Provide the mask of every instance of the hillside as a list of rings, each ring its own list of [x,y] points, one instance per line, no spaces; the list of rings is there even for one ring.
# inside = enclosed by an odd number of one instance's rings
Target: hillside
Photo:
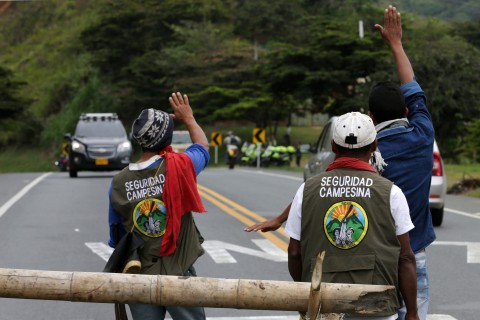
[[[480,17],[480,2],[476,0],[401,0],[396,2],[402,10],[412,12],[422,16],[433,17],[448,21],[477,21]]]
[[[117,112],[127,125],[141,107],[150,106],[169,109],[166,98],[174,90],[186,91],[195,107],[195,115],[204,125],[215,126],[216,122],[235,119],[256,127],[266,127],[275,135],[278,126],[287,123],[293,114],[302,116],[307,111],[337,115],[344,112],[365,109],[366,98],[371,82],[387,79],[396,80],[389,52],[373,27],[365,28],[365,37],[358,38],[358,20],[363,19],[367,27],[382,20],[382,9],[388,2],[383,0],[378,5],[360,0],[326,1],[279,0],[273,2],[265,0],[150,0],[41,0],[43,1],[0,1],[0,97],[4,89],[15,103],[26,109],[9,119],[12,113],[0,102],[0,125],[7,130],[0,131],[0,145],[28,143],[43,146],[59,145],[62,141],[64,132],[71,132],[81,112]],[[478,49],[474,47],[480,26],[472,28],[457,27],[447,21],[420,18],[414,13],[455,21],[478,18],[478,1],[405,0],[397,2],[405,20],[407,49],[431,104],[437,138],[446,155],[456,156],[471,151],[458,149],[465,144],[463,137],[478,113],[480,93],[474,84],[480,68]],[[364,85],[354,79],[369,79]],[[21,122],[28,128],[17,126]]]

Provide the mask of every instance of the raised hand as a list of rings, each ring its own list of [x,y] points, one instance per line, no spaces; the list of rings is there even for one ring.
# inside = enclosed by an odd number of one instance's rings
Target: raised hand
[[[382,37],[390,48],[396,64],[398,76],[401,84],[407,83],[413,81],[414,77],[413,69],[409,60],[404,50],[402,42],[402,27],[400,14],[395,7],[390,5],[384,12],[384,26],[375,23],[375,28],[379,31]]]
[[[389,7],[385,9],[384,14],[384,27],[379,24],[375,24],[375,28],[380,32],[382,37],[390,46],[396,44],[401,43],[402,37],[402,33],[401,16],[399,12],[397,11],[396,7],[390,5]]]
[[[172,107],[175,113],[170,116],[175,120],[185,122],[193,119],[193,112],[191,107],[189,103],[188,97],[185,93],[183,95],[179,92],[175,93],[172,93],[171,97],[169,97],[169,102]]]

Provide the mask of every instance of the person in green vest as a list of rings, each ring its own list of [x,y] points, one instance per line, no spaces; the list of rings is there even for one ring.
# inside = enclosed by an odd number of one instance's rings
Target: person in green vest
[[[417,288],[415,256],[410,246],[409,233],[414,227],[410,217],[408,203],[401,189],[385,178],[381,177],[369,162],[377,147],[376,132],[372,119],[368,116],[357,112],[352,112],[340,116],[333,130],[332,149],[336,153],[336,158],[326,171],[307,180],[298,190],[291,205],[285,229],[290,238],[288,250],[288,269],[294,281],[310,282],[316,257],[321,252],[325,252],[323,267],[322,281],[333,283],[341,283],[387,285],[395,286],[404,299],[407,309],[406,320],[418,320],[416,297]],[[392,320],[397,318],[397,310],[401,307],[397,294],[388,298],[386,311],[368,319]],[[345,319],[357,319],[353,316],[346,315]]]
[[[426,320],[430,297],[425,248],[435,240],[435,234],[431,219],[429,207],[429,191],[433,162],[432,151],[434,140],[434,130],[430,115],[426,106],[426,96],[415,79],[413,69],[402,43],[402,23],[400,14],[394,6],[388,6],[384,12],[384,25],[376,24],[375,27],[390,48],[396,67],[401,86],[392,86],[385,82],[377,84],[369,94],[369,112],[377,128],[378,149],[384,156],[386,168],[381,174],[399,186],[405,195],[409,204],[411,217],[415,227],[410,233],[410,243],[416,257],[417,269],[417,297],[418,313],[421,320]],[[276,230],[286,221],[290,211],[291,202],[280,215],[269,220],[255,224],[244,229],[248,232],[257,231],[267,232]],[[404,306],[399,312],[399,319],[404,320]],[[390,90],[391,94],[385,94]]]
[[[206,212],[197,189],[196,177],[207,165],[210,157],[208,151],[209,143],[202,128],[196,122],[187,96],[178,92],[172,94],[169,101],[175,113],[171,114],[153,108],[143,109],[133,124],[131,133],[142,149],[142,155],[136,163],[132,163],[113,177],[109,192],[110,204],[109,208],[110,246],[115,248],[126,234],[134,236],[142,243],[126,263],[124,272],[155,275],[196,276],[193,264],[204,252],[201,245],[203,238],[195,224],[192,212]],[[129,304],[133,320],[163,320],[167,311],[174,320],[188,319],[205,320],[204,307],[170,307],[146,304]],[[174,120],[183,123],[189,132],[193,144],[181,153],[174,152],[171,146],[174,124]]]

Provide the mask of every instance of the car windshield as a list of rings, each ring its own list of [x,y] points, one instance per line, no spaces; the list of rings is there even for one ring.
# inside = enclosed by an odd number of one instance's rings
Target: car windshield
[[[174,144],[185,144],[192,143],[190,136],[188,133],[189,132],[173,132],[172,141],[171,143]]]
[[[75,136],[80,137],[96,138],[97,137],[104,138],[125,137],[126,133],[123,125],[119,122],[114,122],[104,121],[98,122],[82,121],[78,123],[75,133]]]

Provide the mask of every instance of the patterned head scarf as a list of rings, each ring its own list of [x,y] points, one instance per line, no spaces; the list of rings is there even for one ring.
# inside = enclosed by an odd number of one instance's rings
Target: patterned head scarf
[[[161,150],[171,144],[174,126],[173,122],[168,113],[151,108],[143,110],[134,122],[132,126],[132,135],[142,148],[154,150]]]

